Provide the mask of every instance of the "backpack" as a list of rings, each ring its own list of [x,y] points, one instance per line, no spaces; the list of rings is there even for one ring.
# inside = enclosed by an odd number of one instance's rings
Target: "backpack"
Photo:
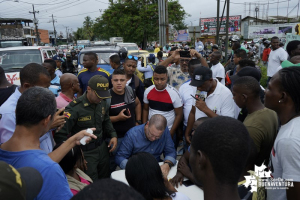
[[[125,89],[125,95],[124,100],[126,104],[130,104],[134,102],[131,102],[131,99],[134,98],[134,99],[136,98],[135,93],[134,93],[132,88],[130,86],[126,86]],[[111,102],[111,98],[107,98],[106,101],[107,108],[110,108]],[[110,88],[109,93],[111,90]]]

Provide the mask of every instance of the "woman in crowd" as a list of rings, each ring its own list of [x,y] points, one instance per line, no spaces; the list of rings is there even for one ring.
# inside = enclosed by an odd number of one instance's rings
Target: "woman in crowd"
[[[267,190],[267,199],[270,200],[276,199],[280,200],[287,199],[300,199],[300,170],[299,172],[300,164],[300,136],[299,132],[300,128],[300,94],[299,90],[300,86],[300,67],[288,67],[282,69],[275,74],[270,81],[268,87],[265,91],[265,106],[270,109],[274,110],[277,114],[280,121],[281,126],[273,146],[270,157],[270,166],[274,179],[280,178],[284,180],[289,180],[293,181],[293,186],[286,189],[271,189]]]
[[[83,171],[87,169],[86,162],[84,158],[83,153],[79,146],[76,146],[72,148],[60,162],[59,164],[65,173],[72,193],[73,193],[74,196],[76,194],[85,187],[93,182],[90,177],[83,172]],[[61,144],[59,144],[54,147],[54,149],[58,148]]]
[[[141,152],[134,155],[129,159],[125,169],[126,178],[130,186],[136,190],[143,195],[146,200],[190,200],[187,196],[181,193],[179,193],[167,179],[167,177],[163,177],[161,169],[157,161],[150,153]]]

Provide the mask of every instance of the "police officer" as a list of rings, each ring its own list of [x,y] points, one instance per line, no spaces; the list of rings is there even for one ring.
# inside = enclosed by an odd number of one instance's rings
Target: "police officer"
[[[106,77],[99,75],[95,75],[89,80],[86,92],[81,96],[69,104],[66,108],[64,114],[66,118],[66,122],[63,128],[59,132],[54,135],[54,140],[58,143],[65,141],[68,135],[72,135],[80,131],[88,128],[95,127],[94,135],[97,135],[97,140],[92,140],[89,144],[81,145],[81,149],[83,150],[85,158],[87,162],[87,169],[86,173],[94,180],[102,178],[106,178],[110,177],[109,162],[109,152],[113,152],[117,145],[117,136],[110,119],[108,111],[109,110],[108,101],[110,100],[111,96],[109,92],[109,84]],[[104,140],[104,132],[107,137],[111,138],[107,147],[107,145]],[[113,147],[109,151],[109,147]]]

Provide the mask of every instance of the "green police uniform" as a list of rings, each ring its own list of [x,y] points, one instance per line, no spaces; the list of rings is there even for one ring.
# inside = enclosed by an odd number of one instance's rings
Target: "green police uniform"
[[[103,139],[103,133],[112,138],[117,136],[112,124],[108,113],[109,109],[108,104],[104,98],[99,104],[91,104],[87,98],[87,94],[85,92],[83,95],[69,104],[65,109],[64,114],[66,118],[66,122],[63,128],[59,132],[54,135],[54,138],[57,143],[60,143],[66,140],[69,134],[73,135],[77,133],[82,130],[95,127],[97,129],[93,133],[97,136],[97,140],[93,139],[90,143],[85,145],[81,145],[87,164],[88,169],[87,169],[86,173],[94,180],[102,178],[106,178],[110,176],[109,163],[109,151],[107,145]]]

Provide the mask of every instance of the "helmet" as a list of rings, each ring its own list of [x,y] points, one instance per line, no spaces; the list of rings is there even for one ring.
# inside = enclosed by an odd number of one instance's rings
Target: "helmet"
[[[199,45],[201,46],[198,46],[199,51],[203,51],[203,46]]]
[[[217,49],[218,49],[218,45],[216,44],[215,43],[212,47],[212,48]]]
[[[121,60],[124,60],[127,56],[128,52],[126,48],[122,47],[119,51],[119,56]]]
[[[72,53],[76,53],[76,50],[72,49],[71,52]]]
[[[64,54],[62,50],[60,50],[59,49],[58,54]]]
[[[69,51],[67,54],[66,52],[66,57],[71,57],[71,53]]]
[[[234,42],[241,40],[240,39],[237,35],[233,35],[231,40]]]

